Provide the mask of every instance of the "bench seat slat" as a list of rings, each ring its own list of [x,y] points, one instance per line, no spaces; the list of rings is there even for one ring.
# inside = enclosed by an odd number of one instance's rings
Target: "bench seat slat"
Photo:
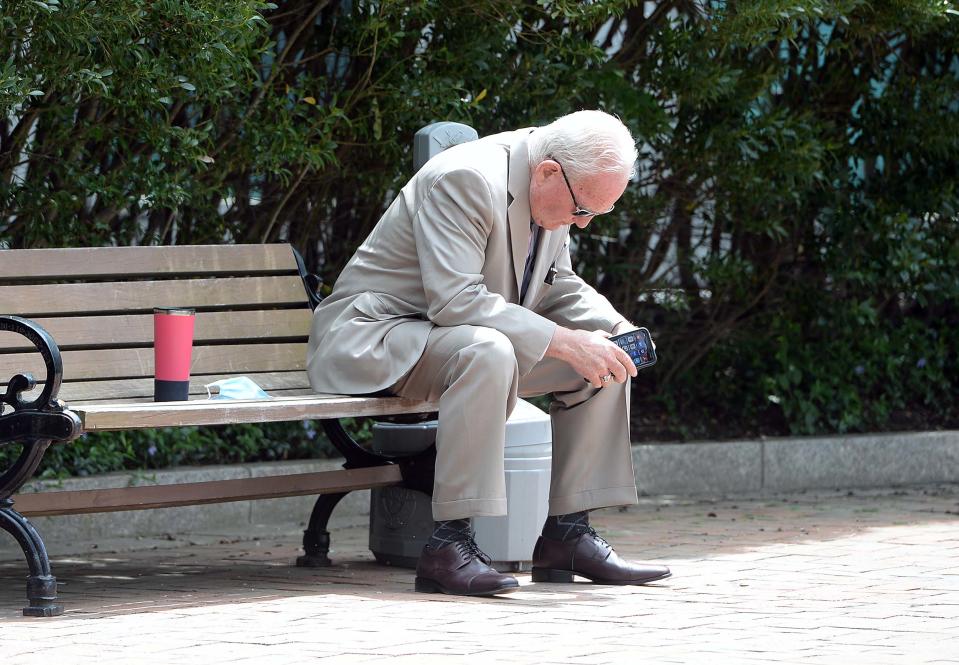
[[[307,298],[303,280],[298,276],[280,276],[138,281],[60,284],[54,285],[41,284],[6,286],[0,289],[0,312],[31,318],[50,317],[59,314],[85,314],[97,312],[116,312],[120,313],[151,312],[154,307],[190,307],[206,309],[223,309],[256,305],[262,310],[265,306],[305,306]]]
[[[383,466],[309,473],[167,485],[108,489],[29,493],[14,496],[16,508],[22,514],[30,516],[47,516],[148,509],[247,500],[321,494],[392,485],[400,483],[402,479],[399,465],[390,464]]]
[[[70,406],[76,406],[74,410],[87,408],[93,406],[113,405],[148,404],[154,403],[152,392],[150,395],[142,395],[133,397],[109,398],[89,398],[70,402]],[[316,395],[315,391],[309,387],[289,389],[275,389],[268,391],[271,397],[277,398],[284,397],[308,397]],[[190,399],[194,401],[207,400],[205,388],[198,392],[191,392]]]
[[[148,276],[162,272],[171,276],[184,275],[219,275],[288,272],[296,273],[297,267],[291,247],[285,244],[266,245],[222,245],[116,247],[13,250],[0,250],[0,281],[28,279],[32,281],[78,278],[88,279],[118,277],[123,278]]]
[[[195,346],[192,353],[191,374],[200,375],[213,373],[234,375],[252,372],[297,371],[305,369],[307,343],[288,343],[284,344],[247,344]],[[62,353],[65,382],[87,379],[132,378],[152,378],[154,374],[154,352],[152,348],[133,348],[80,351],[67,351]],[[0,374],[6,382],[15,373],[32,372],[37,379],[46,378],[42,358],[36,353],[0,355]]]
[[[183,402],[79,405],[71,409],[80,416],[85,431],[129,430],[176,426],[271,422],[296,420],[389,415],[432,412],[438,410],[438,403],[395,397],[357,397],[330,395],[280,397],[270,400],[194,400]]]
[[[305,342],[309,333],[312,312],[306,306],[295,309],[210,312],[199,312],[196,316],[194,338],[194,344],[248,339],[259,340],[302,338]],[[153,313],[136,315],[82,316],[32,319],[53,337],[61,350],[84,348],[127,346],[152,346],[154,340]],[[22,336],[11,333],[0,333],[0,352],[32,351],[33,347]]]

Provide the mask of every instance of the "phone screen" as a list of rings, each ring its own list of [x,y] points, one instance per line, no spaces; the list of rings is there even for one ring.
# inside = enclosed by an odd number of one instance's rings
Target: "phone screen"
[[[635,366],[639,369],[653,365],[657,360],[655,349],[650,333],[646,328],[641,328],[609,338],[631,357]]]

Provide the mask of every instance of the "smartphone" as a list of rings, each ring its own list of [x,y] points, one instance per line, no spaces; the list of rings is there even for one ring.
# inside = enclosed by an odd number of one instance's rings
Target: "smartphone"
[[[657,361],[655,346],[649,332],[645,327],[634,330],[608,338],[625,351],[632,359],[637,369],[640,369],[654,365]]]

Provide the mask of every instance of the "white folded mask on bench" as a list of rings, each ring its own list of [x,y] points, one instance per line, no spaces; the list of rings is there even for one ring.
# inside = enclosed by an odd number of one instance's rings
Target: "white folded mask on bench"
[[[243,376],[224,379],[205,385],[209,399],[226,399],[239,400],[272,399],[267,393],[248,377]]]

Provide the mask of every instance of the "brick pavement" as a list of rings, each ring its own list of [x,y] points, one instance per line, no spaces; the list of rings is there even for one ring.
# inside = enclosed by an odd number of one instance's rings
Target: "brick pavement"
[[[112,553],[99,550],[53,558],[67,614],[54,620],[21,618],[24,567],[20,561],[0,561],[0,653],[3,663],[230,663],[371,662],[395,658],[395,662],[540,663],[931,663],[959,663],[959,485],[892,492],[811,494],[712,501],[649,499],[627,511],[602,511],[593,522],[626,556],[670,564],[674,577],[646,587],[531,584],[528,574],[520,575],[521,591],[496,599],[471,599],[413,593],[411,572],[377,566],[365,548],[366,529],[356,527],[334,532],[334,568],[309,570],[292,567],[299,537],[292,524],[284,534],[241,540],[234,534],[177,537],[166,549]]]

